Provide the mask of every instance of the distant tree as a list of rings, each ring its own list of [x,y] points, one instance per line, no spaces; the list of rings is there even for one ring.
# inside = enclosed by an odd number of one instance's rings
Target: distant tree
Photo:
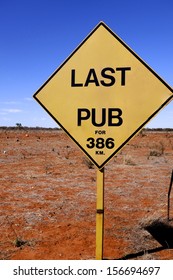
[[[16,123],[16,126],[19,128],[23,127],[22,126],[22,124],[20,123]]]

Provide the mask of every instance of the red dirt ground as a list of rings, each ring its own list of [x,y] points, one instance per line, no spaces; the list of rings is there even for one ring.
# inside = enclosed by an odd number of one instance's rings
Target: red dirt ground
[[[96,168],[90,164],[80,149],[61,130],[29,129],[1,129],[0,134],[0,259],[38,259],[42,260],[79,259],[95,259],[95,231],[96,209]],[[173,245],[170,240],[173,235],[173,200],[170,205],[170,222],[167,221],[167,198],[173,164],[173,131],[148,131],[144,130],[123,148],[105,167],[105,200],[104,259],[173,259]]]

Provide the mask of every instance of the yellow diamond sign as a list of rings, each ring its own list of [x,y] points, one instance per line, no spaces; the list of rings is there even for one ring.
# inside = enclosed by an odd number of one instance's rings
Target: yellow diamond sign
[[[114,33],[101,21],[95,28],[77,48],[52,75],[34,95],[34,97],[40,104],[66,132],[77,144],[99,169],[103,167],[135,134],[141,130],[144,125],[161,109],[173,98],[173,90],[135,53]]]

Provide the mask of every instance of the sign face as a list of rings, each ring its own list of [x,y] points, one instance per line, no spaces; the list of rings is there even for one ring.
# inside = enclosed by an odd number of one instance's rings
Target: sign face
[[[132,137],[143,128],[149,120],[173,98],[173,90],[135,53],[115,34],[101,21],[95,28],[77,48],[53,74],[33,96],[41,105],[83,151],[100,170]]]

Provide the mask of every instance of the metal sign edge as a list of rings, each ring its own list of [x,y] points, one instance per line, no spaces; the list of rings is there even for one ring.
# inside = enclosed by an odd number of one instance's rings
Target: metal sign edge
[[[90,33],[85,38],[77,47],[65,60],[53,73],[39,89],[34,93],[33,97],[44,109],[54,120],[66,133],[79,147],[96,166],[99,169],[103,168],[114,155],[126,145],[142,128],[168,103],[170,102],[173,97],[173,95],[172,95],[154,112],[144,123],[140,125],[130,137],[123,142],[119,148],[100,165],[86,152],[83,148],[73,137],[63,126],[47,109],[39,100],[36,96],[41,90],[57,73],[68,61],[78,50],[92,35],[101,25],[105,27],[125,48],[133,55],[153,74],[173,93],[173,89],[147,64],[119,37],[102,21],[100,21]]]

